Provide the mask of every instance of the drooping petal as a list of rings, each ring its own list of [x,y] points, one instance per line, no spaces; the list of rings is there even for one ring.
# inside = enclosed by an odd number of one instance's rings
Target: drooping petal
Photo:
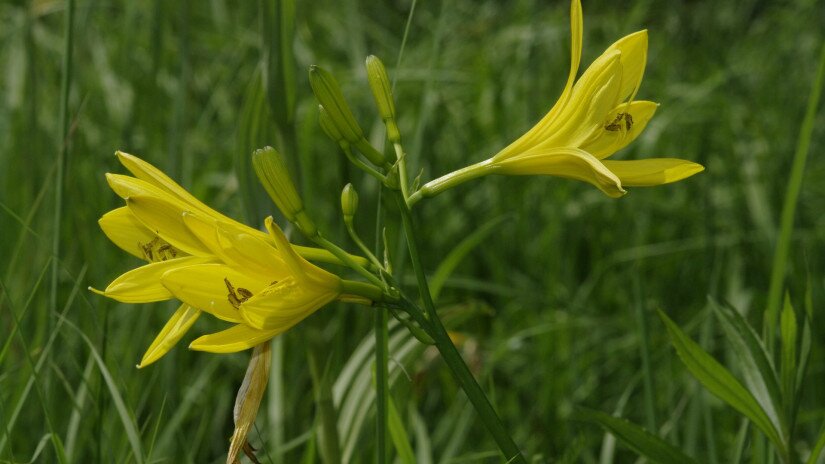
[[[619,93],[619,100],[622,101],[633,98],[638,89],[641,84],[646,65],[648,44],[648,35],[647,30],[641,30],[623,37],[610,46],[607,51],[617,50],[621,51],[622,71],[622,80],[621,89]]]
[[[288,329],[313,313],[334,299],[340,293],[331,289],[322,287],[305,284],[293,277],[288,277],[268,287],[240,305],[240,313],[246,323],[252,327],[263,330],[269,330]]]
[[[165,325],[146,351],[137,367],[142,368],[152,364],[168,352],[183,336],[195,322],[201,314],[200,311],[184,303],[178,308]]]
[[[270,344],[266,342],[255,347],[242,384],[237,394],[233,411],[234,431],[230,443],[230,447],[226,461],[233,464],[238,461],[241,451],[251,452],[246,438],[251,428],[254,424],[261,400],[265,392],[269,375],[271,355]]]
[[[687,160],[668,158],[655,158],[651,159],[622,161],[604,160],[604,165],[619,177],[623,185],[630,186],[655,186],[675,182],[687,178],[704,170],[704,166]]]
[[[236,323],[241,322],[242,318],[238,311],[238,307],[244,299],[258,293],[268,286],[271,282],[245,272],[241,272],[223,264],[203,264],[178,269],[165,273],[161,279],[162,284],[175,297],[188,304],[223,320]]]
[[[188,266],[200,264],[209,262],[209,258],[202,258],[189,256],[151,263],[131,270],[116,278],[103,292],[104,296],[126,303],[145,303],[168,300],[174,297],[161,283],[161,278],[166,272]]]
[[[597,187],[610,197],[619,197],[626,193],[619,178],[597,159],[585,151],[575,148],[555,148],[546,151],[535,149],[525,154],[496,163],[497,167],[495,173],[515,175],[549,175],[574,179],[587,182]]]
[[[176,248],[192,255],[201,256],[213,255],[210,251],[186,226],[183,221],[183,214],[186,210],[181,209],[182,205],[177,202],[172,202],[161,198],[150,196],[129,196],[126,201],[128,207],[141,223],[156,235]]]
[[[634,101],[628,104],[623,103],[618,106],[608,113],[601,129],[594,134],[589,141],[583,144],[581,148],[599,159],[604,159],[625,147],[639,136],[655,113],[659,105],[649,101]]]
[[[105,235],[115,244],[125,251],[141,259],[147,260],[151,260],[147,255],[144,247],[158,237],[142,224],[127,207],[120,207],[105,214],[100,218],[98,222]]]
[[[214,353],[232,353],[245,350],[253,347],[281,333],[281,331],[275,330],[258,330],[243,324],[238,324],[228,329],[199,337],[190,344],[189,349]]]
[[[503,158],[525,151],[533,147],[538,143],[549,133],[553,131],[554,123],[563,109],[570,99],[573,87],[580,63],[582,48],[583,18],[580,0],[572,0],[570,9],[571,27],[571,63],[567,81],[561,95],[553,106],[538,123],[519,138],[501,151],[499,155]]]

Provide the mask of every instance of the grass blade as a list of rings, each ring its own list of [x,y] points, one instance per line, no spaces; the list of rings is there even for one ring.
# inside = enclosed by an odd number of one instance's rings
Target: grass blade
[[[601,426],[639,454],[648,458],[655,462],[667,464],[698,464],[698,462],[661,438],[649,432],[640,426],[623,419],[611,416],[602,412],[588,409],[579,409],[579,419]]]
[[[782,397],[774,366],[762,342],[741,314],[731,307],[719,305],[712,301],[711,307],[720,321],[725,334],[735,353],[746,385],[748,389],[768,416],[776,430],[785,431],[786,424],[782,415]]]
[[[97,351],[94,344],[79,328],[69,321],[62,318],[67,326],[76,331],[89,348],[90,352],[96,363],[106,384],[127,436],[135,461],[139,464],[144,463],[140,434],[134,419],[130,414],[122,397],[115,381],[108,369],[105,362]]]
[[[825,44],[821,50],[818,70],[808,100],[808,104],[798,139],[781,215],[780,232],[775,251],[773,262],[768,298],[764,321],[767,342],[769,349],[773,346],[774,331],[779,314],[782,293],[790,248],[790,244],[796,207],[802,183],[820,97],[825,80]]]
[[[780,367],[782,387],[783,401],[785,408],[786,417],[791,419],[795,408],[795,404],[797,400],[796,389],[797,361],[797,321],[796,316],[788,295],[786,293],[785,300],[780,322],[781,350],[781,363]]]
[[[751,393],[724,367],[692,340],[662,311],[658,310],[660,316],[666,327],[670,339],[680,358],[693,376],[713,394],[750,419],[777,447],[784,456],[786,452],[786,446],[781,436],[768,416]]]

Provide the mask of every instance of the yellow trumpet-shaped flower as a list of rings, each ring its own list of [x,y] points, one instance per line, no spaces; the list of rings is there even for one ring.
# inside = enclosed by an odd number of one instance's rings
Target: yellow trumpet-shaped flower
[[[411,197],[412,203],[474,178],[490,174],[529,175],[541,174],[570,178],[591,183],[611,197],[619,197],[626,193],[624,187],[661,185],[681,180],[702,171],[704,167],[694,162],[671,158],[659,158],[625,161],[606,160],[616,152],[625,147],[639,136],[655,113],[658,105],[652,102],[634,100],[644,73],[647,55],[648,37],[646,29],[624,37],[613,44],[576,80],[581,55],[583,22],[580,0],[572,0],[571,5],[571,66],[566,84],[559,99],[546,115],[531,129],[491,158],[429,182]]]
[[[250,348],[288,329],[313,312],[340,295],[340,279],[305,260],[302,255],[317,260],[334,262],[335,258],[325,250],[291,245],[270,218],[267,222],[268,234],[237,222],[206,206],[155,167],[134,156],[118,152],[119,159],[135,177],[107,173],[108,184],[128,205],[104,214],[99,223],[107,237],[124,250],[149,263],[120,275],[103,291],[95,291],[118,301],[130,303],[147,303],[177,298],[183,302],[150,346],[138,366],[143,367],[157,360],[172,348],[192,325],[203,310],[220,319],[237,324],[230,329],[197,339],[190,348],[215,352],[231,352]]]

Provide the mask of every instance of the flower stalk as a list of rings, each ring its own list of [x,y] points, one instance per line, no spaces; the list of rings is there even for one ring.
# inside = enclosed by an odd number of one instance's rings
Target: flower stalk
[[[449,336],[436,311],[418,249],[416,230],[412,214],[402,194],[393,190],[401,215],[409,252],[419,288],[420,295],[427,313],[423,313],[412,302],[404,297],[401,301],[406,310],[418,320],[433,339],[438,350],[456,380],[462,388],[482,421],[495,440],[507,463],[526,464],[526,461],[487,397],[474,377]]]

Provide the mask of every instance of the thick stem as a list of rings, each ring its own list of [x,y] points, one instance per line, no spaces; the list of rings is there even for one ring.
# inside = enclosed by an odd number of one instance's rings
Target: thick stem
[[[420,258],[412,215],[403,196],[398,191],[394,191],[401,214],[411,258],[411,262],[417,278],[420,294],[426,310],[429,324],[426,326],[435,342],[436,346],[445,362],[471,402],[480,418],[497,443],[507,462],[527,464],[519,449],[513,440],[487,397],[473,376],[448,334],[437,314]],[[413,313],[419,311],[413,305],[410,309]],[[407,305],[412,305],[408,300],[401,300]]]

